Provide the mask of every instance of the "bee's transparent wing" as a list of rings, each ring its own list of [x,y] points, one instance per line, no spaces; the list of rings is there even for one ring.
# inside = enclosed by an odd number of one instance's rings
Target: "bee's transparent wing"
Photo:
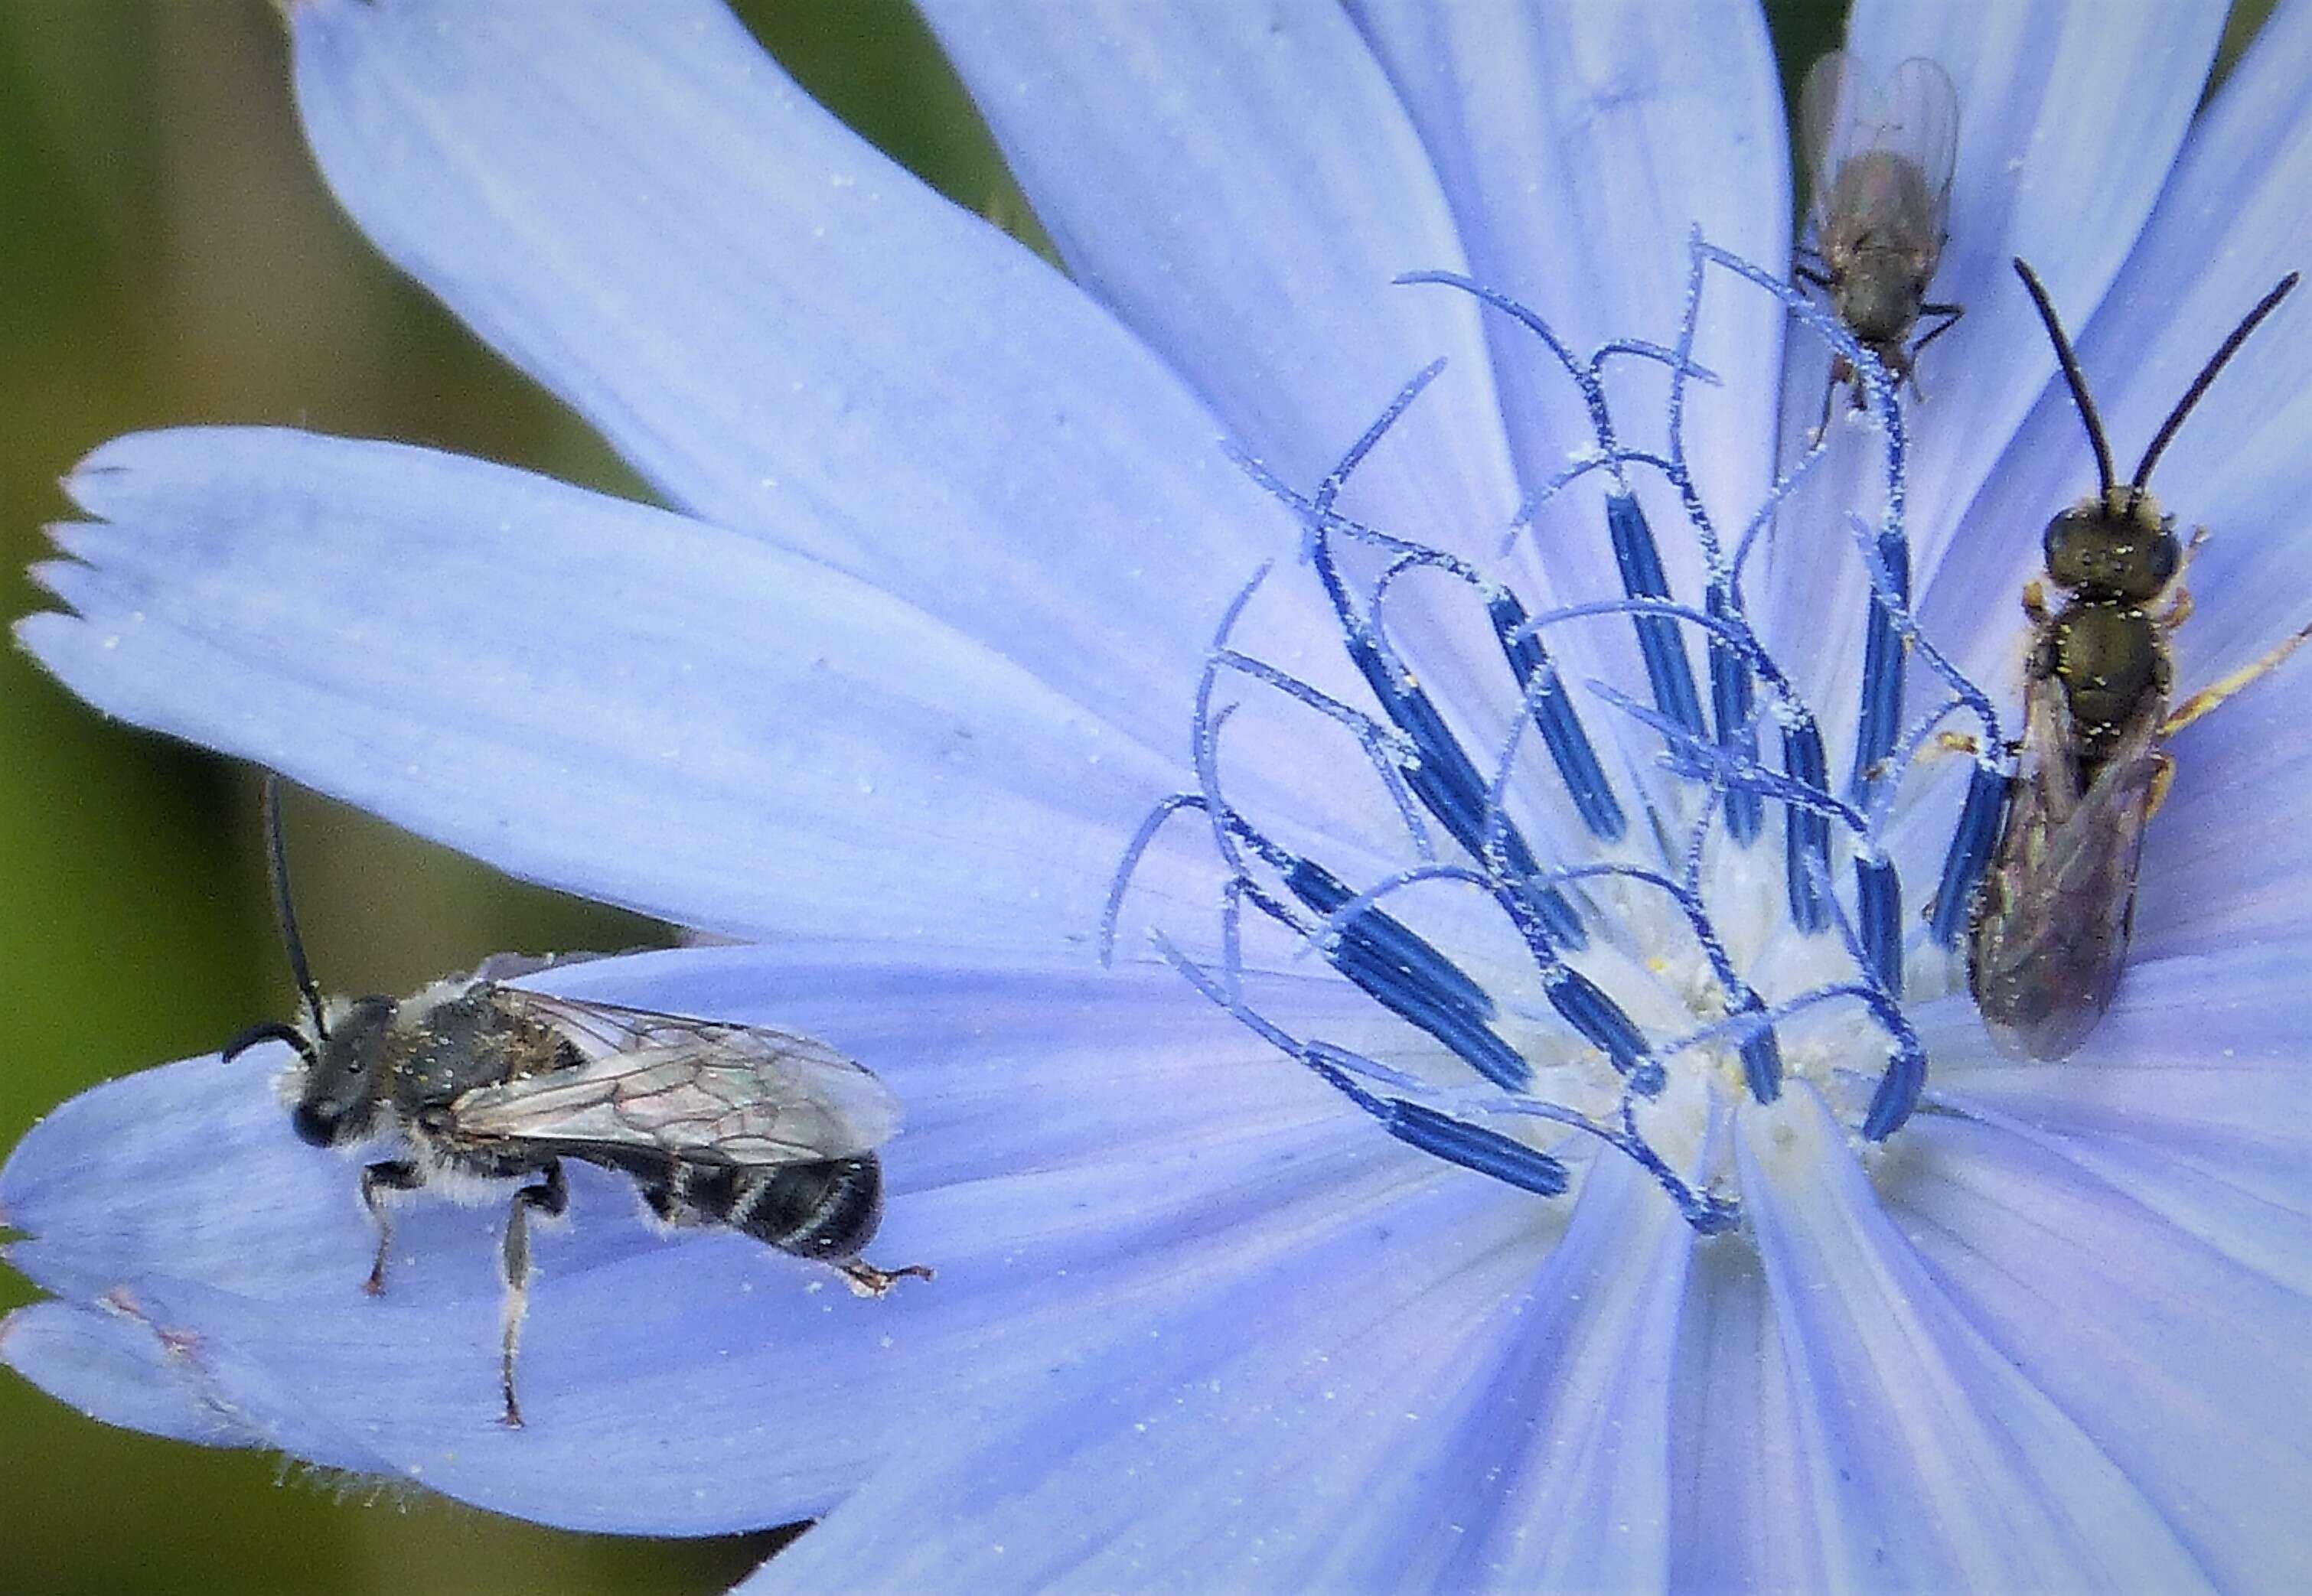
[[[1970,982],[1986,1025],[2001,1050],[2017,1057],[2061,1060],[2078,1048],[2108,1008],[2124,972],[2132,930],[2132,906],[2158,762],[2156,730],[2166,708],[2157,696],[2133,714],[2113,755],[2084,793],[2080,791],[2056,685],[2035,679],[2027,692],[2025,756],[2006,830],[1986,877],[1970,942]]]
[[[1944,70],[1930,57],[1914,57],[1901,62],[1882,88],[1867,83],[1857,59],[1843,50],[1827,53],[1808,71],[1800,98],[1800,143],[1808,168],[1812,211],[1818,231],[1828,231],[1840,175],[1852,158],[1875,150],[1902,156],[1915,167],[1931,209],[1931,235],[1938,240],[1946,230],[1949,192],[1957,158],[1958,114],[1957,92]]]
[[[510,1012],[547,1026],[577,1051],[577,1065],[469,1090],[452,1106],[458,1131],[467,1136],[577,1148],[627,1147],[731,1164],[765,1166],[853,1156],[870,1151],[897,1132],[899,1101],[878,1077],[820,1042],[793,1033],[685,1017],[503,988],[495,995]]]

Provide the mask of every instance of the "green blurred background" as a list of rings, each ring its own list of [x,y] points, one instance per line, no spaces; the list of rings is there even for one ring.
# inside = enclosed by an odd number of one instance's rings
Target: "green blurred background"
[[[643,490],[584,428],[487,352],[369,250],[328,198],[303,150],[290,100],[282,29],[265,0],[0,0],[0,606],[11,618],[39,604],[22,568],[46,552],[39,528],[67,510],[55,483],[83,452],[122,431],[192,422],[282,423],[441,445],[629,494]],[[0,1148],[73,1092],[147,1063],[206,1051],[253,1019],[291,1011],[264,885],[250,772],[99,720],[10,649],[0,662]],[[165,1443],[90,1423],[0,1373],[0,1588],[9,1592],[709,1592],[733,1582],[778,1542],[778,1532],[705,1542],[622,1541],[546,1531],[427,1498],[340,1488],[266,1456]],[[290,807],[307,941],[326,985],[399,992],[496,951],[631,946],[664,930],[515,884],[318,799]],[[747,22],[813,93],[963,205],[1023,225],[1027,214],[951,76],[898,0],[740,0]],[[1838,0],[1783,0],[1768,8],[1791,79],[1835,36]],[[23,1281],[0,1269],[0,1310],[31,1299]]]

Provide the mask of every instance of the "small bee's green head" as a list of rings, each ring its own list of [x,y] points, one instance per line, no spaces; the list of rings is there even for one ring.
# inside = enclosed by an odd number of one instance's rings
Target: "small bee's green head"
[[[2181,548],[2172,523],[2148,493],[2126,484],[2115,484],[2103,493],[2089,497],[2054,517],[2045,529],[2043,549],[2051,580],[2086,598],[2148,601],[2157,597],[2175,577],[2180,563]]]

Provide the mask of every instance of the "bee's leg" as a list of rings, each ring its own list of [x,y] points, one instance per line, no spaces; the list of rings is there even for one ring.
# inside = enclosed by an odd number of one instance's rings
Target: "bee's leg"
[[[2312,625],[2308,625],[2255,660],[2192,695],[2168,715],[2157,734],[2163,741],[2194,723],[2270,672],[2312,637]]]
[[[2163,632],[2173,632],[2181,627],[2194,612],[2194,603],[2190,589],[2180,583],[2176,584],[2168,603],[2154,618],[2155,623]]]
[[[2022,590],[2021,605],[2027,620],[2035,629],[2045,625],[2048,618],[2044,586],[2038,579],[2032,579],[2026,583]]]
[[[527,1294],[530,1268],[528,1214],[532,1208],[549,1217],[561,1215],[567,1209],[567,1187],[558,1159],[545,1164],[540,1182],[519,1189],[511,1204],[504,1241],[503,1260],[506,1292],[503,1314],[502,1387],[505,1405],[503,1423],[511,1427],[521,1427],[523,1423],[515,1395],[514,1369],[517,1344],[527,1305]]]
[[[372,1267],[363,1286],[371,1295],[381,1293],[392,1225],[381,1193],[415,1190],[424,1183],[424,1172],[416,1163],[404,1158],[369,1164],[363,1171],[360,1184],[362,1199],[378,1231],[378,1243]]]
[[[1824,272],[1794,257],[1792,274],[1795,278],[1816,287],[1827,290],[1831,287],[1831,281]],[[1822,257],[1812,248],[1801,245],[1794,252],[1794,257],[1820,262]]]
[[[856,1258],[837,1262],[834,1266],[846,1277],[854,1294],[863,1297],[880,1297],[899,1279],[911,1277],[927,1279],[934,1278],[934,1270],[927,1266],[908,1266],[894,1270],[883,1270]]]

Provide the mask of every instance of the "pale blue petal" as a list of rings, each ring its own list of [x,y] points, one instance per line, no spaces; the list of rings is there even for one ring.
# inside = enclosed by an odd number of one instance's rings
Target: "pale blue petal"
[[[1391,530],[1467,552],[1489,552],[1516,503],[1474,301],[1437,290],[1392,286],[1397,274],[1467,266],[1453,219],[1414,129],[1365,44],[1337,8],[1323,0],[1249,8],[1228,1],[1168,9],[1124,0],[1099,6],[995,7],[971,0],[933,0],[923,8],[994,130],[1023,188],[1077,278],[1180,370],[1240,439],[1291,484],[1309,490],[1414,373],[1441,356],[1455,368],[1406,418],[1352,489],[1353,503]]]
[[[1772,1109],[1747,1108],[1738,1120],[1742,1189],[1766,1276],[1805,1453],[1801,1495],[1785,1509],[1810,1526],[1829,1586],[1870,1588],[1895,1577],[1924,1589],[2202,1588],[2206,1578],[2157,1505],[2076,1422],[2011,1364],[1939,1286],[1846,1147],[1845,1134],[1810,1090],[1794,1091]]]
[[[526,878],[736,937],[805,929],[851,937],[867,919],[938,946],[1087,946],[1124,836],[1178,778],[1172,768],[1005,659],[852,578],[710,525],[452,456],[277,431],[197,430],[127,437],[91,456],[67,486],[93,520],[57,531],[76,563],[44,566],[40,577],[75,613],[31,617],[18,635],[66,684],[112,714],[258,761]],[[1142,884],[1156,898],[1169,890],[1160,856]]]
[[[2138,957],[2126,972],[2112,1012],[2073,1059],[2056,1065],[1993,1059],[1966,1016],[1927,1032],[1936,1061],[1929,1089],[1933,1103],[2001,1128],[2088,1173],[2207,1247],[2302,1292],[2312,1293],[2312,1196],[2303,1178],[2312,1161],[2312,1043],[2306,1032],[2303,942],[2238,948],[2216,955]]]
[[[549,983],[570,993],[807,1028],[875,1067],[906,1103],[910,1123],[885,1150],[891,1199],[873,1259],[935,1265],[939,1277],[860,1303],[825,1272],[727,1232],[663,1235],[644,1221],[630,1185],[589,1165],[571,1169],[572,1219],[542,1235],[519,1374],[530,1427],[510,1435],[496,1426],[497,1239],[504,1190],[470,1208],[419,1194],[399,1204],[386,1293],[372,1299],[359,1287],[372,1239],[355,1193],[355,1161],[298,1143],[267,1079],[281,1050],[171,1066],[86,1094],[37,1127],[0,1174],[0,1204],[30,1235],[13,1257],[34,1279],[79,1304],[126,1300],[166,1347],[190,1350],[200,1398],[262,1444],[421,1483],[496,1510],[574,1527],[692,1534],[781,1522],[822,1511],[931,1417],[986,1406],[1173,1301],[1185,1280],[1222,1286],[1312,1225],[1336,1225],[1434,1172],[1162,971],[1066,977],[871,958],[856,949],[791,962],[764,949],[728,948],[645,955],[553,971]],[[81,1378],[74,1398],[114,1423],[174,1422],[134,1360],[116,1386]],[[1268,995],[1299,1021],[1353,1020],[1315,982]],[[83,1365],[119,1356],[92,1315],[75,1324]]]
[[[758,1575],[749,1591],[901,1587],[930,1579],[976,1589],[1618,1589],[1661,1583],[1667,1524],[1668,1365],[1693,1240],[1647,1181],[1627,1166],[1601,1165],[1563,1232],[1508,1194],[1474,1194],[1453,1175],[1296,1251],[1290,1267],[1243,1295],[1218,1295],[1051,1382],[1027,1409],[968,1426],[890,1469]],[[1338,1283],[1312,1297],[1310,1279]]]
[[[2243,1269],[2131,1199],[2121,1149],[2123,1178],[2107,1184],[2068,1155],[2073,1140],[1938,1116],[1917,1119],[1887,1187],[1896,1226],[1913,1242],[1939,1286],[2019,1374],[2083,1430],[2150,1504],[2216,1589],[2246,1591],[2295,1588],[2312,1562],[2301,1490],[2312,1465],[2303,1415],[2312,1407],[2312,1300]],[[2183,1576],[2106,1562],[2106,1585],[2181,1590]],[[2107,1556],[2124,1555],[2115,1534]]]
[[[1000,647],[1029,671],[1142,737],[1181,736],[1147,682],[1187,680],[1228,595],[1260,558],[1292,546],[1292,525],[1221,452],[1222,425],[1169,370],[1083,294],[1017,244],[932,193],[810,101],[714,0],[314,0],[293,7],[299,103],[325,176],[372,239],[498,348],[581,411],[673,501],[726,526],[821,557]]]
[[[131,1315],[124,1298],[108,1307],[83,1308],[57,1301],[38,1302],[0,1318],[0,1360],[55,1399],[103,1421],[175,1440],[215,1446],[261,1445],[262,1437],[238,1426],[223,1408],[205,1399],[182,1352],[172,1357],[167,1344]]]
[[[1674,344],[1688,292],[1686,239],[1697,227],[1714,243],[1776,272],[1788,256],[1790,209],[1785,127],[1769,40],[1756,10],[1701,0],[1637,5],[1422,5],[1375,0],[1351,6],[1406,105],[1438,168],[1475,275],[1537,310],[1578,351],[1625,336]],[[1736,533],[1766,485],[1785,311],[1766,295],[1735,292],[1721,276],[1710,288],[1695,358],[1725,378],[1726,389],[1693,391],[1685,437],[1703,493]],[[1590,443],[1590,425],[1578,392],[1527,331],[1496,317],[1487,322],[1511,433],[1527,482],[1537,484]],[[1621,591],[1591,495],[1575,495],[1580,512],[1544,519],[1545,562],[1559,590],[1591,596]],[[1660,450],[1662,382],[1631,362],[1612,368],[1630,445]],[[1700,592],[1698,548],[1675,528],[1662,542],[1675,588]]]

